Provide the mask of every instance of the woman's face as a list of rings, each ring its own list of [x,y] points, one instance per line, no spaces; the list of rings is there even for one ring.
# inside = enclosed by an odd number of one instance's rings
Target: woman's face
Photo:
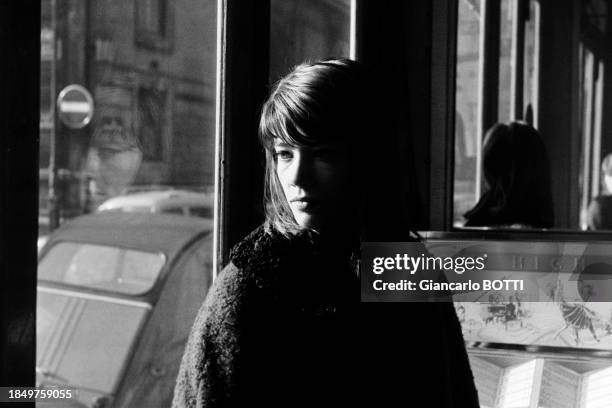
[[[276,161],[276,172],[289,206],[296,221],[301,227],[313,229],[319,232],[344,226],[351,220],[360,198],[359,192],[355,191],[351,169],[351,155],[347,144],[343,142],[337,142],[320,144],[310,147],[298,147],[287,144],[277,138],[274,145],[274,154]]]

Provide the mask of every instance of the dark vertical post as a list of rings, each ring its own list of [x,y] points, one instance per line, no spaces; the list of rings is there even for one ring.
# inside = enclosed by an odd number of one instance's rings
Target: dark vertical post
[[[219,33],[221,37],[218,64],[218,119],[217,142],[219,158],[217,212],[218,220],[216,253],[218,267],[228,262],[229,249],[263,220],[262,208],[263,174],[263,155],[257,136],[259,113],[268,91],[270,12],[270,0],[251,0],[245,1],[219,0],[218,15]]]
[[[405,207],[405,217],[414,229],[450,229],[452,222],[452,187],[453,179],[455,71],[457,8],[457,1],[432,0],[418,0],[407,2],[377,2],[365,0],[356,0],[356,32],[355,57],[370,67],[388,92],[389,99],[387,120],[393,120],[400,150],[400,169],[402,177],[402,185],[397,187],[406,198]]]
[[[39,76],[40,52],[40,1],[25,0],[18,2],[0,2],[0,48],[3,58],[0,68],[0,157],[0,364],[0,386],[33,386],[35,381],[35,353],[36,255],[38,171],[39,94],[40,86]],[[29,404],[15,404],[25,407]]]
[[[456,78],[457,33],[458,11],[458,0],[433,0],[432,35],[431,78],[431,127],[430,200],[429,214],[431,230],[448,230],[452,227],[453,219],[454,174]]]
[[[550,158],[555,224],[556,228],[577,228],[579,223],[580,193],[576,187],[579,183],[581,156],[580,140],[578,136],[579,110],[579,91],[580,87],[579,72],[580,2],[573,0],[560,1],[554,0],[540,0],[541,14],[539,69],[537,74],[539,82],[537,124]]]
[[[352,0],[351,7],[352,16],[351,17],[353,27],[351,27],[351,57],[356,60],[363,61],[364,57],[364,49],[365,39],[364,34],[365,14],[365,10],[367,10],[366,0]]]
[[[512,57],[511,90],[511,107],[510,117],[514,120],[523,120],[523,107],[524,63],[525,41],[525,18],[527,14],[528,0],[513,0],[513,27],[512,38],[513,38],[511,59]]]
[[[432,4],[430,0],[418,0],[406,2],[383,2],[363,0],[357,3],[357,32],[356,57],[369,68],[380,82],[380,87],[385,93],[385,106],[388,110],[385,120],[389,121],[392,133],[398,137],[396,145],[399,149],[399,161],[398,165],[401,178],[398,192],[394,192],[402,197],[403,216],[413,229],[428,230],[430,223],[430,165],[431,143],[430,137],[431,99],[431,38]]]
[[[499,75],[500,39],[500,0],[483,0],[481,4],[481,56],[481,73],[482,77],[480,94],[481,102],[481,123],[484,131],[497,122],[498,117]]]
[[[480,196],[482,181],[482,176],[480,168],[482,161],[482,140],[487,130],[496,123],[498,119],[499,93],[499,67],[500,45],[500,0],[482,0],[480,12],[481,24],[480,63],[479,118],[479,135],[477,149],[477,161],[476,196]]]

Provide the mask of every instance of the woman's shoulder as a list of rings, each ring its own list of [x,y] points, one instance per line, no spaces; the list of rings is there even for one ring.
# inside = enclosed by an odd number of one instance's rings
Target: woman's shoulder
[[[237,268],[247,268],[257,262],[265,261],[274,256],[275,247],[280,243],[280,239],[262,225],[257,228],[250,233],[238,243],[230,250],[230,260]]]
[[[262,225],[246,236],[244,239],[234,246],[230,252],[230,262],[240,270],[248,274],[248,273],[260,270],[274,270],[294,263],[299,262],[313,252],[314,248],[313,239],[312,235],[305,232],[287,237],[271,228],[267,228]]]
[[[279,237],[269,233],[263,226],[253,231],[231,249],[229,262],[220,272],[213,284],[200,311],[196,324],[201,330],[205,330],[229,324],[241,315],[240,311],[246,308],[251,309],[260,303],[269,300],[269,294],[275,287],[276,278],[279,274],[276,264],[279,257],[277,249],[282,242]]]
[[[267,279],[262,280],[260,276],[267,276],[259,271],[266,269],[270,270],[271,261],[275,238],[265,231],[263,226],[253,231],[231,249],[229,262],[219,273],[210,290],[202,309],[202,315],[215,316],[228,315],[228,312],[238,308],[254,296],[250,296],[258,292],[257,288],[261,288],[267,285]],[[233,311],[229,315],[234,315]],[[208,317],[208,321],[212,320]]]
[[[301,250],[296,248],[299,244],[293,239],[288,239],[273,231],[266,231],[263,226],[254,230],[231,249],[229,262],[217,276],[201,309],[195,325],[203,331],[216,331],[215,327],[227,325],[233,326],[235,322],[244,317],[241,311],[248,310],[259,310],[280,301],[283,292],[290,286],[291,281],[296,274],[286,272],[299,269],[300,260],[304,261],[304,255]]]

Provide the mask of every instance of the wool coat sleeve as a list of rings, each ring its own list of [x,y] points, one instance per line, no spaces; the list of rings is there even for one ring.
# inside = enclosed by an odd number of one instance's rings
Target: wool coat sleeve
[[[239,269],[230,263],[221,273],[211,289],[210,293],[199,312],[191,332],[183,357],[177,378],[172,407],[177,408],[191,408],[235,406],[236,388],[236,367],[240,358],[240,310],[243,305],[241,293],[244,282]]]

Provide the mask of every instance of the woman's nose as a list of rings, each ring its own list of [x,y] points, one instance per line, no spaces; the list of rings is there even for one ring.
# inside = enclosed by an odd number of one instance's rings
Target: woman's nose
[[[294,159],[292,164],[292,168],[291,179],[290,184],[299,187],[309,187],[312,183],[312,160],[308,154],[298,154]]]

